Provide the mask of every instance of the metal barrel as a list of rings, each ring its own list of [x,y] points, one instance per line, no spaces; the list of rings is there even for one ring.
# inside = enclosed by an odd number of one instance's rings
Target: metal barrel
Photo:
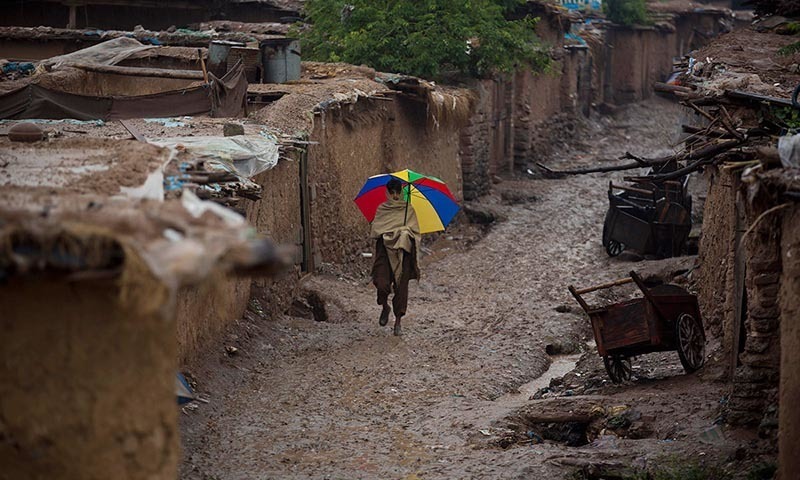
[[[264,83],[282,83],[300,79],[300,64],[301,60],[300,49],[300,44],[297,39],[289,38],[274,38],[262,40],[259,45],[262,59]]]

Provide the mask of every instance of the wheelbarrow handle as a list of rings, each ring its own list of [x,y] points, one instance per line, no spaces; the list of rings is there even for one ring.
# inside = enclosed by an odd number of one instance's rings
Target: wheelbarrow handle
[[[637,193],[644,195],[652,195],[653,191],[645,189],[638,188],[618,185],[614,185],[611,181],[609,184],[610,190],[615,189]]]
[[[574,292],[579,295],[592,292],[599,290],[613,287],[630,283],[634,281],[632,278],[627,278],[623,279],[617,280],[614,281],[598,285],[577,290]]]
[[[637,285],[642,292],[646,300],[653,306],[654,310],[659,317],[664,321],[668,321],[670,320],[659,304],[654,297],[650,292],[648,287],[644,283],[644,282],[641,278],[635,271],[631,271],[630,274],[632,281],[635,281]]]

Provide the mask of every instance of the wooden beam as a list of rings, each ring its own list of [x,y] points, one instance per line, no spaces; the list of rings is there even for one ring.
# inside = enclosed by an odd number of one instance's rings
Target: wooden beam
[[[103,73],[129,76],[150,77],[178,79],[194,80],[203,81],[204,77],[203,72],[192,70],[180,70],[132,67],[114,66],[86,64],[65,64],[65,66],[77,68],[82,70]]]

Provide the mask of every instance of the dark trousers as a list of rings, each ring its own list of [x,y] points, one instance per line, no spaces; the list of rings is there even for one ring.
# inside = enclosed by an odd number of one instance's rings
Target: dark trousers
[[[413,256],[407,252],[402,252],[402,274],[399,280],[395,279],[383,240],[379,238],[376,242],[376,250],[375,259],[372,270],[372,275],[373,283],[377,289],[377,304],[382,305],[387,304],[390,293],[394,290],[394,296],[392,300],[392,307],[396,317],[400,317],[405,315],[408,301],[408,285],[412,275],[413,268]]]

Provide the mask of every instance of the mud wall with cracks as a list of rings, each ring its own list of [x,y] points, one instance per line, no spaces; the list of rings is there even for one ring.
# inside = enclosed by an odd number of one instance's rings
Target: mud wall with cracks
[[[797,446],[800,441],[800,408],[785,408],[795,404],[800,396],[800,371],[797,367],[800,363],[800,307],[800,208],[796,204],[784,215],[782,226],[781,252],[783,270],[781,276],[780,298],[781,314],[780,336],[781,340],[781,359],[779,405],[784,406],[779,412],[779,469],[778,478],[796,478],[800,472],[800,457],[796,454]]]
[[[176,479],[179,453],[176,407],[174,393],[176,345],[171,310],[165,312],[159,298],[166,298],[156,278],[137,278],[138,287],[127,291],[133,295],[123,302],[119,280],[88,280],[69,282],[62,276],[41,275],[10,278],[0,289],[0,402],[0,478],[19,479],[79,478],[84,479]],[[153,307],[144,311],[144,304]]]
[[[353,264],[361,252],[371,252],[372,246],[368,238],[369,226],[353,201],[368,176],[407,168],[444,179],[457,199],[462,198],[459,153],[459,125],[447,124],[434,125],[428,113],[426,104],[414,100],[398,99],[392,102],[362,100],[317,114],[311,140],[319,143],[310,147],[308,156],[312,230],[314,242],[314,265],[318,268],[327,263]]]

